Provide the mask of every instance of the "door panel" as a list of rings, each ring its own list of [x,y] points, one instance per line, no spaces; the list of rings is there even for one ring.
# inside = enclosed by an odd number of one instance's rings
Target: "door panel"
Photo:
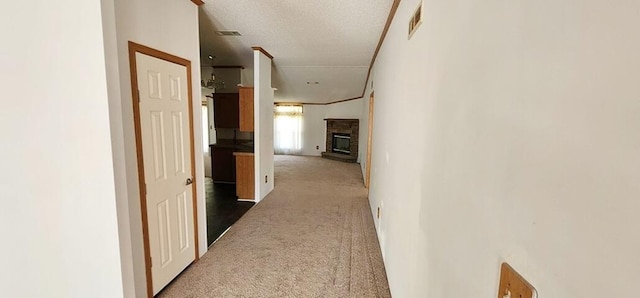
[[[186,192],[182,192],[184,193],[179,194],[177,198],[178,218],[178,222],[179,230],[178,228],[179,243],[179,247],[180,253],[189,248],[189,238],[188,213],[187,214],[188,206],[188,201],[186,196]]]
[[[172,119],[173,133],[174,139],[173,138],[174,149],[174,158],[175,174],[186,174],[185,164],[184,135],[183,133],[185,129],[183,125],[183,114],[180,112],[172,112]]]
[[[153,167],[155,175],[155,181],[163,180],[167,179],[166,168],[165,139],[164,124],[164,119],[162,111],[150,111],[152,141],[151,148],[153,155]]]
[[[171,97],[170,95],[171,100],[178,101],[182,101],[183,99],[181,92],[182,86],[182,81],[180,77],[175,77],[170,75],[169,77],[171,89]]]
[[[192,232],[194,226],[193,209],[193,193],[192,186],[185,182],[191,178],[191,145],[189,137],[189,114],[187,77],[187,67],[139,53],[136,53],[137,74],[139,93],[140,121],[144,170],[145,175],[147,212],[153,293],[155,295],[183,270],[195,260],[195,236]]]
[[[162,268],[163,267],[167,266],[170,262],[172,258],[171,247],[171,237],[169,224],[170,220],[169,208],[169,199],[161,202],[157,204],[158,221],[157,225],[158,230],[159,244],[161,259],[160,259]]]

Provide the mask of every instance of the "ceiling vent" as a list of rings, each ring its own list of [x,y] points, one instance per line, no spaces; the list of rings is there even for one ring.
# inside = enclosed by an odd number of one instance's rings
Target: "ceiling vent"
[[[238,31],[226,30],[215,31],[220,36],[242,36]]]
[[[412,36],[418,28],[422,23],[422,12],[423,2],[421,1],[412,16],[409,22],[409,34],[408,38],[411,39]]]

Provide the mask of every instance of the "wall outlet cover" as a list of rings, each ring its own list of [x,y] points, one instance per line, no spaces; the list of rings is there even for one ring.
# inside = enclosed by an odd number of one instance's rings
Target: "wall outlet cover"
[[[501,265],[500,281],[497,298],[537,298],[537,292],[533,286],[527,281],[508,264],[506,262]]]

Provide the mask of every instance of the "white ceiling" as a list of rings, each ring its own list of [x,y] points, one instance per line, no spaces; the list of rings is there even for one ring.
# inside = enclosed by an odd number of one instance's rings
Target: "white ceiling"
[[[301,102],[324,103],[362,96],[364,86],[369,66],[393,2],[393,0],[247,0],[208,0],[200,9],[200,26],[201,60],[204,66],[209,63],[208,54],[216,56],[215,65],[241,65],[247,68],[253,68],[253,57],[252,46],[260,46],[274,56],[273,87],[278,88],[275,94],[275,102]],[[215,30],[234,30],[242,33],[241,37],[217,36]]]

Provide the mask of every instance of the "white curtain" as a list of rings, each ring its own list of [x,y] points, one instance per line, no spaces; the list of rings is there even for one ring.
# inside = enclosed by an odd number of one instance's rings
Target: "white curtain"
[[[288,105],[280,105],[275,106],[274,117],[274,147],[276,154],[300,154],[302,147],[302,106]]]

